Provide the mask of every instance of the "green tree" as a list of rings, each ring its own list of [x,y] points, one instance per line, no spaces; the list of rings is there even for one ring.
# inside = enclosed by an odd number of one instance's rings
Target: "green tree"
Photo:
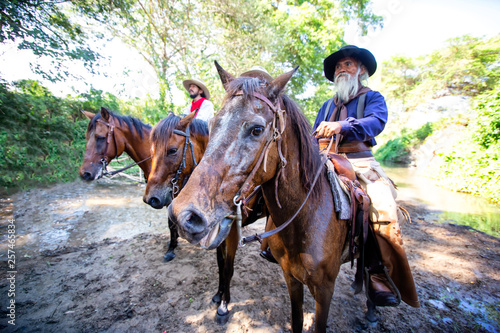
[[[316,111],[319,107],[318,100],[324,100],[326,83],[322,76],[322,59],[343,44],[344,25],[351,19],[357,20],[363,28],[380,22],[380,18],[371,13],[368,0],[345,0],[285,1],[271,2],[264,0],[241,0],[227,1],[223,0],[191,1],[187,0],[169,1],[139,0],[118,4],[114,10],[106,13],[105,18],[95,15],[100,22],[104,22],[112,34],[139,51],[156,72],[160,85],[160,109],[166,111],[173,108],[172,95],[174,85],[182,91],[181,80],[190,77],[202,77],[214,92],[216,108],[220,102],[222,87],[213,68],[213,60],[219,61],[223,67],[234,73],[238,74],[256,64],[266,67],[274,76],[297,65],[301,66],[300,74],[293,79],[291,89],[294,95],[299,95],[307,88],[322,85],[317,98],[304,101],[303,105],[310,104]]]
[[[410,58],[397,56],[383,63],[381,67],[382,77],[382,84],[381,91],[386,92],[389,98],[404,101],[406,111],[415,107],[423,100],[449,95],[464,95],[473,97],[493,89],[500,80],[500,35],[489,39],[466,36],[468,35],[448,40],[448,46],[429,55],[416,58]]]
[[[496,145],[500,149],[500,84],[497,84],[497,87],[493,90],[478,97],[475,102],[476,116],[471,121],[471,127],[475,133],[474,138],[479,145],[485,149],[489,148]]]
[[[74,10],[81,9],[85,12],[87,1],[68,1],[54,0],[50,1],[32,0],[0,0],[0,43],[16,42],[18,49],[30,49],[36,56],[52,58],[52,65],[48,68],[43,68],[39,65],[34,65],[33,70],[47,79],[52,81],[63,80],[71,74],[69,68],[64,65],[66,60],[79,60],[93,73],[94,65],[101,55],[90,47],[88,41],[89,35],[85,33],[81,25],[76,22],[68,10]]]
[[[402,56],[395,56],[389,61],[384,62],[381,69],[381,82],[385,87],[383,90],[385,96],[401,102],[404,111],[408,92],[419,83],[420,78],[418,74],[414,59]]]
[[[87,122],[79,113],[79,102],[74,99],[62,99],[55,97],[44,87],[35,81],[23,80],[16,83],[13,88],[2,82],[0,87],[0,192],[47,184],[57,181],[75,180],[85,145],[85,134]]]

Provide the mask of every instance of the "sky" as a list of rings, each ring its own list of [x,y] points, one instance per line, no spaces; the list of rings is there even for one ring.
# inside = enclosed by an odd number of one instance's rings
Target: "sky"
[[[348,27],[344,38],[347,43],[369,49],[380,63],[396,55],[413,56],[425,55],[444,47],[448,39],[468,34],[475,37],[491,37],[500,33],[500,1],[494,0],[373,0],[373,11],[384,18],[383,28],[370,31],[367,36],[361,37],[353,24]],[[72,93],[72,86],[81,91],[88,91],[91,81],[94,88],[110,92],[123,98],[143,98],[150,94],[154,97],[157,93],[156,74],[134,50],[129,49],[118,41],[112,41],[101,52],[112,59],[101,67],[109,75],[93,77],[86,73],[87,80],[71,81],[54,85],[42,80],[30,72],[29,65],[34,59],[28,51],[17,51],[12,44],[0,45],[0,76],[9,81],[24,79],[38,79],[56,95],[61,96]],[[184,94],[177,94],[181,97],[176,100],[176,104],[186,103]],[[130,71],[128,77],[123,78],[124,70]]]
[[[366,36],[362,37],[353,29],[349,29],[345,37],[346,42],[368,49],[373,53],[379,63],[397,55],[409,56],[413,57],[428,54],[445,46],[448,39],[468,34],[477,37],[487,36],[492,37],[500,33],[500,1],[495,0],[373,0],[373,11],[384,18],[383,28],[372,31]]]

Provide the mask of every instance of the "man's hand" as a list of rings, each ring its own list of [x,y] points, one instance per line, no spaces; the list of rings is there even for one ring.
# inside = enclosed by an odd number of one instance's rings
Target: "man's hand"
[[[335,134],[339,134],[341,130],[341,126],[339,122],[330,122],[322,121],[316,130],[316,138],[320,138],[323,137],[328,138]]]

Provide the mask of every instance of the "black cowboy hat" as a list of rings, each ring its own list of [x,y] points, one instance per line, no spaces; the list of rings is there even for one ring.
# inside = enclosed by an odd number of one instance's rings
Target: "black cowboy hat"
[[[334,81],[335,69],[337,62],[342,59],[347,57],[351,57],[356,59],[360,61],[366,68],[370,77],[376,72],[377,64],[375,58],[371,52],[363,48],[358,47],[353,45],[348,45],[343,47],[329,56],[324,60],[324,69],[325,77],[329,80],[333,82]]]

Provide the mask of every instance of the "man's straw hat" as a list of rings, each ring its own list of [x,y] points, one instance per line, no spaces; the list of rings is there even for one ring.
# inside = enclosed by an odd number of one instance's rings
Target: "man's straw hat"
[[[189,86],[192,84],[194,84],[203,90],[205,97],[205,98],[209,99],[210,98],[210,94],[208,88],[207,89],[205,82],[200,79],[194,78],[196,79],[191,79],[185,80],[183,81],[183,85],[188,92],[189,90]]]

